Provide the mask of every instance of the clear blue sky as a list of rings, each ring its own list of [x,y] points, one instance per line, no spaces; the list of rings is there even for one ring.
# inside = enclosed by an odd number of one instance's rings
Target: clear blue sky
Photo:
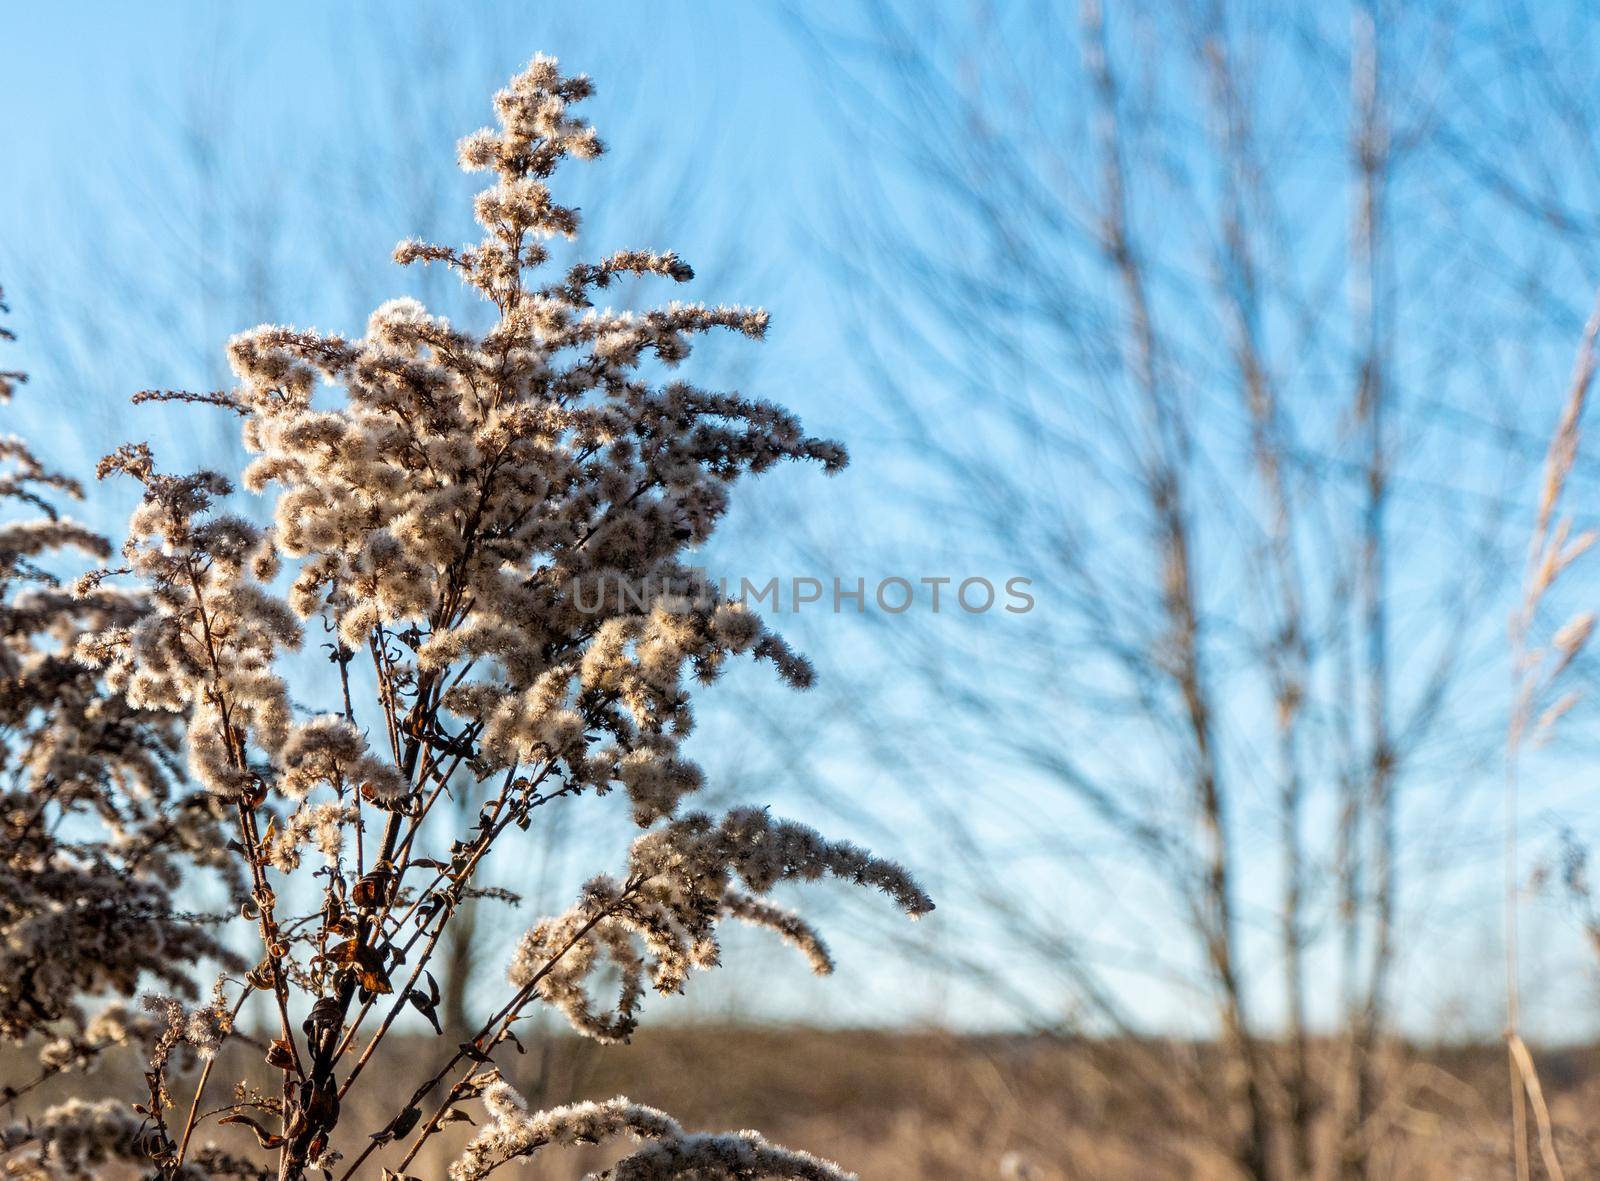
[[[866,470],[895,461],[894,440],[859,410],[874,397],[871,381],[849,363],[848,292],[824,257],[846,247],[833,230],[840,200],[876,162],[834,122],[829,94],[777,4],[640,2],[599,5],[455,4],[13,4],[0,13],[0,269],[21,342],[12,355],[35,376],[8,419],[49,454],[80,473],[128,434],[150,438],[171,463],[232,463],[226,424],[197,427],[185,416],[127,408],[125,396],[141,388],[203,386],[224,380],[220,346],[226,335],[264,319],[358,332],[367,311],[384,298],[412,292],[450,310],[459,296],[448,283],[388,266],[388,249],[403,236],[468,240],[473,181],[453,171],[454,139],[489,120],[488,95],[537,50],[593,75],[600,89],[588,112],[613,150],[600,164],[561,179],[584,212],[589,253],[636,245],[676,249],[698,267],[695,298],[762,303],[774,313],[773,339],[757,355],[738,347],[710,351],[710,380],[739,384],[800,409],[812,429],[850,442],[858,470],[826,488],[815,475],[780,475],[754,504],[812,506],[847,557],[866,520],[889,516]],[[980,1025],[1004,1016],[981,997],[847,937],[840,980],[813,985],[792,965],[775,986],[761,969],[730,968],[732,984],[756,983],[757,1011],[851,1021],[932,1017]],[[835,750],[801,752],[862,797],[863,815],[816,816],[792,793],[781,809],[863,838],[914,865],[941,859],[940,834],[878,809],[878,788]],[[1492,883],[1458,881],[1436,916],[1451,932],[1434,979],[1482,970],[1497,936]],[[715,765],[759,797],[773,765],[789,758],[740,721],[741,693],[760,690],[738,677],[714,696],[705,736],[732,750]],[[1587,987],[1570,918],[1554,909],[1531,919],[1563,984],[1548,1000],[1557,1012]],[[770,540],[770,519],[755,511],[735,521],[728,559],[764,575],[796,560]],[[1569,773],[1530,787],[1529,820],[1545,838],[1572,802],[1588,788]],[[1182,1021],[1187,995],[1137,974],[1122,981],[1156,1020]],[[1528,431],[1547,429],[1567,354],[1530,378]],[[796,733],[825,731],[830,700],[813,696],[792,707]],[[860,656],[860,635],[811,635],[824,652]],[[93,522],[115,534],[128,497],[115,491]],[[1466,879],[1495,871],[1477,847],[1461,855]],[[1493,1024],[1493,989],[1462,1001],[1488,1007],[1465,1017]],[[911,519],[910,532],[937,539],[941,521]],[[904,707],[911,691],[886,683],[879,689]],[[1426,806],[1453,804],[1445,784]]]

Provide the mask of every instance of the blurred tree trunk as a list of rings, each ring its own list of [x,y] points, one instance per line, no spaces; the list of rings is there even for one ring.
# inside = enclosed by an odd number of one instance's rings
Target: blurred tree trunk
[[[1097,97],[1102,179],[1102,239],[1108,263],[1121,281],[1127,339],[1124,358],[1144,396],[1145,435],[1139,478],[1157,532],[1153,539],[1167,627],[1152,660],[1170,677],[1182,699],[1194,805],[1202,830],[1202,876],[1195,904],[1195,921],[1217,984],[1223,1047],[1228,1057],[1229,1118],[1243,1121],[1243,1130],[1230,1152],[1237,1166],[1252,1181],[1268,1181],[1271,1132],[1264,1061],[1256,1046],[1237,957],[1237,930],[1233,894],[1234,859],[1227,805],[1216,756],[1210,684],[1205,671],[1184,471],[1191,445],[1182,407],[1173,400],[1166,382],[1141,259],[1129,236],[1116,77],[1112,73],[1099,0],[1082,0],[1080,8],[1085,63]]]
[[[440,1016],[446,1037],[452,1044],[468,1039],[478,1026],[469,1009],[468,996],[480,953],[479,936],[480,901],[469,897],[458,907],[454,920],[446,930],[440,965],[443,977],[441,989]]]
[[[1388,129],[1384,126],[1379,27],[1373,9],[1364,3],[1353,13],[1351,42],[1352,148],[1356,177],[1351,244],[1351,317],[1360,345],[1354,416],[1364,436],[1366,501],[1360,540],[1360,599],[1365,646],[1367,795],[1364,806],[1372,828],[1372,944],[1365,995],[1350,1024],[1349,1097],[1341,1130],[1341,1176],[1356,1181],[1370,1176],[1369,1132],[1379,1086],[1376,1057],[1378,1036],[1387,1021],[1388,982],[1394,956],[1396,888],[1396,803],[1390,712],[1386,512],[1388,506],[1389,468],[1386,402],[1389,382],[1387,299],[1384,291],[1385,193],[1388,168]]]

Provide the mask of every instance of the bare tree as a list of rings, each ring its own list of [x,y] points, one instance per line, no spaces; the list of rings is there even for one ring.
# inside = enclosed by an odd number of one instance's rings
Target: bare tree
[[[1100,1033],[1150,1028],[1128,986],[1142,975],[1205,997],[1223,1066],[1173,1070],[1169,1044],[1130,1055],[1131,1085],[1166,1087],[1187,1126],[1251,1178],[1374,1177],[1402,1095],[1388,1061],[1408,930],[1420,930],[1427,846],[1452,838],[1407,792],[1448,781],[1476,786],[1483,806],[1504,697],[1486,692],[1517,567],[1506,526],[1521,519],[1542,432],[1522,430],[1520,373],[1555,356],[1582,317],[1570,300],[1592,251],[1592,178],[1565,176],[1550,144],[1580,127],[1593,78],[1571,29],[1520,11],[1480,23],[1449,7],[1364,4],[1284,13],[1231,4],[995,5],[936,15],[885,0],[840,27],[803,12],[795,22],[865,160],[825,232],[853,326],[861,380],[881,408],[902,507],[858,545],[820,536],[808,557],[823,568],[1031,575],[1039,603],[1031,615],[935,621],[870,613],[850,634],[912,679],[907,712],[839,733],[911,790],[887,808],[913,801],[950,845],[953,892],[1024,951],[1028,972],[943,947],[928,954],[1036,1020],[1075,1022]],[[957,835],[955,816],[985,815],[988,836]],[[1040,996],[1065,984],[1070,1005]]]

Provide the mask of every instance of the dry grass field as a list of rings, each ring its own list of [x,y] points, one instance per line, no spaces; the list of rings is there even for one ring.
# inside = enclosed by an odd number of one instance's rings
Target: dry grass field
[[[691,1128],[758,1127],[782,1142],[840,1161],[866,1179],[881,1181],[978,1181],[1223,1181],[1236,1175],[1226,1161],[1205,1152],[1192,1130],[1204,1112],[1175,1110],[1156,1089],[1134,1082],[1148,1067],[1208,1070],[1209,1049],[1190,1045],[1091,1043],[1038,1038],[956,1037],[942,1034],[695,1026],[647,1030],[626,1046],[606,1047],[561,1035],[510,1059],[506,1072],[533,1103],[548,1104],[619,1094],[672,1110]],[[1403,1181],[1470,1181],[1508,1176],[1504,1056],[1499,1046],[1395,1050],[1389,1063],[1408,1102],[1382,1112],[1374,1129],[1376,1176]],[[1568,1178],[1600,1176],[1600,1080],[1594,1049],[1577,1048],[1540,1055]],[[605,1166],[611,1156],[590,1149],[548,1153],[537,1163],[503,1170],[528,1181],[578,1177]],[[351,1128],[377,1127],[390,1116],[377,1081],[353,1098]],[[411,1167],[422,1181],[438,1178],[472,1129],[467,1124]],[[23,1110],[36,1110],[73,1092],[68,1079],[29,1095]],[[412,1040],[400,1060],[438,1056],[444,1042]],[[220,1067],[219,1079],[231,1079],[251,1068],[235,1046]],[[250,1139],[243,1128],[212,1128],[217,1143],[242,1148]],[[106,1070],[89,1090],[104,1091],[114,1075]],[[7,1077],[26,1072],[8,1065]]]

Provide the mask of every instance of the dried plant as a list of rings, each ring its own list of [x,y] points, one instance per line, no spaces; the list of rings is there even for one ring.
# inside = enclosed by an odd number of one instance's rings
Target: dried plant
[[[20,514],[0,525],[0,916],[0,1036],[10,1041],[43,1038],[38,1077],[8,1081],[0,1091],[0,1109],[53,1073],[89,1066],[103,1050],[135,1039],[149,1024],[117,1002],[96,1012],[79,998],[125,995],[145,979],[191,999],[198,994],[187,965],[206,957],[231,966],[234,960],[213,935],[214,917],[182,913],[174,895],[187,875],[209,867],[237,876],[220,852],[222,806],[209,793],[186,788],[177,765],[178,729],[172,715],[137,704],[72,655],[80,639],[110,629],[134,627],[149,607],[142,595],[99,586],[74,596],[51,570],[75,552],[103,559],[110,550],[106,540],[57,511],[51,498],[82,498],[77,482],[48,468],[19,438],[0,439],[0,498]],[[0,400],[7,400],[24,375],[0,374]]]
[[[1567,569],[1594,545],[1595,533],[1587,530],[1573,537],[1571,519],[1557,516],[1578,458],[1582,423],[1596,368],[1595,343],[1600,334],[1600,303],[1598,299],[1586,323],[1566,398],[1545,459],[1535,523],[1529,543],[1522,599],[1508,626],[1512,658],[1512,703],[1507,734],[1504,827],[1507,1017],[1505,1034],[1509,1053],[1513,1165],[1518,1181],[1531,1177],[1528,1148],[1528,1109],[1533,1109],[1545,1174],[1560,1181],[1564,1178],[1553,1125],[1533,1058],[1521,1035],[1519,945],[1521,889],[1519,853],[1519,766],[1525,745],[1544,741],[1555,724],[1576,704],[1578,693],[1564,689],[1565,675],[1590,642],[1595,616],[1587,610],[1571,617],[1540,646],[1533,643],[1540,610]],[[1581,860],[1568,859],[1567,887],[1588,902]]]
[[[674,993],[719,958],[718,926],[727,917],[773,929],[825,973],[832,963],[811,926],[765,897],[778,883],[831,876],[880,889],[913,918],[933,905],[902,868],[755,809],[715,816],[679,810],[703,776],[681,747],[693,724],[688,679],[709,683],[741,652],[767,663],[796,688],[810,683],[811,667],[741,605],[724,599],[683,558],[717,526],[737,480],[791,459],[838,470],[846,456],[773,405],[661,378],[713,328],[760,338],[768,321],[760,310],[677,303],[639,314],[594,309],[594,294],[629,276],[692,277],[676,256],[629,250],[532,287],[529,272],[548,262],[547,239],[577,235],[578,212],[554,202],[546,183],[560,162],[601,152],[595,132],[572,111],[591,86],[540,56],[494,100],[500,123],[461,142],[461,166],[495,177],[475,203],[485,239],[460,250],[408,241],[396,261],[446,265],[490,304],[494,322],[481,335],[448,323],[409,299],[380,306],[360,340],[276,326],[245,332],[228,345],[239,388],[219,393],[150,392],[142,399],[224,407],[242,416],[248,492],[276,495],[273,525],[261,529],[221,506],[233,486],[219,473],[164,474],[147,445],[127,444],[100,465],[143,486],[120,569],[97,571],[49,601],[81,624],[60,634],[57,661],[156,736],[181,735],[208,824],[221,817],[258,947],[249,971],[222,980],[202,1010],[162,1001],[147,1096],[133,1111],[72,1103],[5,1137],[41,1175],[73,1175],[112,1155],[145,1161],[153,1176],[371,1176],[399,1176],[469,1099],[480,1099],[491,1117],[451,1175],[476,1178],[549,1145],[629,1135],[645,1145],[614,1168],[615,1177],[841,1177],[836,1166],[768,1145],[754,1134],[691,1136],[666,1116],[623,1100],[529,1114],[494,1065],[532,1011],[551,1005],[593,1038],[627,1039],[647,987]],[[435,1019],[439,992],[428,966],[460,904],[485,892],[479,871],[493,849],[514,845],[546,804],[620,789],[642,833],[618,875],[593,877],[570,912],[538,922],[515,948],[505,1002],[431,1076],[404,1081],[384,1127],[340,1128],[341,1105],[360,1080],[396,1080],[385,1039],[408,1009]],[[206,1109],[213,1057],[252,992],[270,998],[274,1026],[266,1055],[279,1089]],[[326,701],[293,699],[285,665],[310,624],[321,628],[333,670]],[[170,1092],[185,1048],[205,1061],[185,1106]],[[221,948],[161,949],[144,968],[165,974]],[[484,795],[478,813],[438,804],[466,781]],[[233,1124],[238,1142],[200,1150],[196,1135]],[[112,762],[97,758],[88,802],[103,799]],[[332,1145],[355,1131],[367,1138],[347,1164]],[[138,972],[124,973],[101,983],[129,992]],[[619,587],[670,588],[672,594],[607,593]],[[340,392],[325,409],[319,382]]]

